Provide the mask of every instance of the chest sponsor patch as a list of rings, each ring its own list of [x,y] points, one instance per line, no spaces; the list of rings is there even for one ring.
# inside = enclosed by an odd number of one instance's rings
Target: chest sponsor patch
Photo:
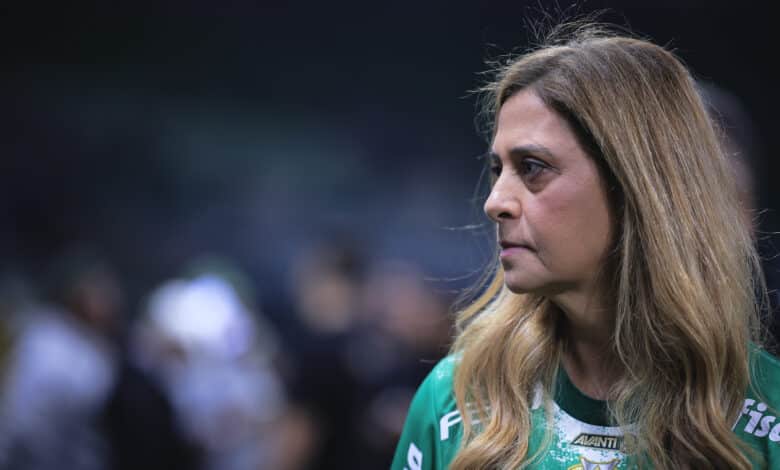
[[[603,435],[595,434],[581,433],[571,441],[571,444],[581,446],[601,449],[605,449],[619,451],[622,446],[623,437],[619,436]]]

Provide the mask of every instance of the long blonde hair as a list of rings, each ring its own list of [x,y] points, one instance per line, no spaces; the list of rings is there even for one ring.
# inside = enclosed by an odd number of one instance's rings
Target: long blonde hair
[[[542,46],[499,67],[494,81],[483,88],[491,128],[504,101],[521,90],[530,89],[569,123],[590,156],[597,162],[608,184],[617,227],[614,248],[605,264],[615,320],[610,353],[621,374],[609,393],[611,417],[616,425],[638,430],[637,435],[627,435],[625,451],[660,469],[695,468],[751,468],[743,447],[731,431],[749,383],[749,348],[758,331],[756,292],[764,292],[758,259],[751,236],[742,221],[735,185],[712,125],[689,71],[672,53],[647,41],[615,35],[591,24],[557,29]],[[533,294],[515,295],[504,286],[501,268],[496,259],[491,278],[482,295],[458,315],[457,336],[451,352],[459,357],[453,388],[464,423],[464,436],[452,469],[518,468],[530,463],[534,456],[529,454],[530,412],[534,388],[541,383],[546,397],[551,397],[565,341],[562,314],[548,299]]]

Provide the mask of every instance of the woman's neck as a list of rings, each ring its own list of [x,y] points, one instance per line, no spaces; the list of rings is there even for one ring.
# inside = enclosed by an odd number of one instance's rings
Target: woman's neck
[[[562,364],[572,383],[586,395],[596,399],[607,399],[611,387],[619,377],[613,360],[611,343],[614,326],[614,312],[596,297],[592,296],[568,296],[554,301],[561,310],[563,315],[562,332],[565,345],[562,356]]]
[[[575,341],[568,341],[564,349],[561,364],[572,382],[582,393],[594,399],[605,400],[609,398],[609,392],[612,386],[619,377],[614,366],[614,362],[608,349],[599,348],[589,343],[579,343]]]

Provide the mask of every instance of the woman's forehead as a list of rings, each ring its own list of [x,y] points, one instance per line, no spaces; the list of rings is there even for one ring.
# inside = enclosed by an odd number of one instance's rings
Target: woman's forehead
[[[584,153],[575,135],[564,118],[547,105],[533,91],[521,91],[508,99],[500,109],[496,123],[496,130],[490,152],[500,157],[508,158],[513,153],[530,153],[534,154],[545,153],[552,157]]]

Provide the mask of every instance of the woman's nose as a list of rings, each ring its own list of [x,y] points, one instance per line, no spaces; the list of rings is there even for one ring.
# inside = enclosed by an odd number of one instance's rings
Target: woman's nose
[[[522,212],[521,204],[519,200],[505,185],[501,184],[501,178],[494,185],[484,205],[484,211],[488,217],[496,223],[508,219],[519,218]]]

